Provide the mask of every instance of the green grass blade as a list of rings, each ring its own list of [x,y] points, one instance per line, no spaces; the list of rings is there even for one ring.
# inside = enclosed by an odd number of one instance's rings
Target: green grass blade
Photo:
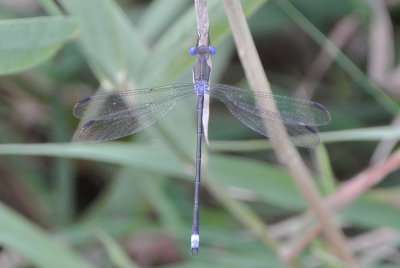
[[[64,143],[54,144],[50,143],[40,144],[6,144],[0,145],[0,154],[7,155],[31,155],[52,156],[100,161],[121,165],[131,166],[135,166],[140,168],[152,170],[157,172],[180,176],[188,176],[178,158],[174,155],[170,153],[163,147],[154,147],[150,145],[129,144],[113,142],[107,143],[92,144],[68,143]]]
[[[0,203],[0,243],[3,247],[12,249],[33,262],[36,267],[48,268],[52,268],[56,267],[61,268],[85,268],[89,266],[74,253],[68,249],[57,244],[44,232],[36,227],[7,207]]]
[[[184,225],[179,213],[174,205],[166,193],[165,186],[168,181],[164,178],[150,174],[144,174],[142,175],[149,179],[143,180],[138,180],[136,184],[140,184],[141,188],[143,191],[145,197],[154,209],[158,216],[159,220],[163,227],[173,231],[175,233],[179,233]]]
[[[400,138],[400,130],[398,127],[388,126],[382,127],[374,127],[357,129],[343,130],[334,131],[326,132],[320,134],[322,141],[326,143],[329,142],[357,141],[378,141],[384,139]]]
[[[191,178],[193,174],[190,171],[186,172],[180,161],[177,157],[161,147],[156,149],[149,145],[128,144],[114,142],[99,144],[16,144],[0,145],[0,155],[33,155],[52,156],[83,159],[107,162],[122,165],[134,166],[143,169],[164,174],[174,175],[186,178]],[[284,207],[303,208],[304,204],[296,191],[287,174],[280,170],[271,166],[256,161],[230,156],[210,156],[211,160],[209,164],[214,175],[228,185],[246,189],[254,193],[260,198]],[[251,179],[246,179],[248,174],[252,174]]]
[[[75,213],[75,179],[74,181],[75,173],[75,167],[70,159],[55,158],[53,164],[51,171],[52,184],[54,191],[53,197],[55,202],[51,202],[53,206],[55,217],[54,217],[57,223],[62,226],[67,224],[72,220]],[[67,113],[71,112],[62,104],[61,95],[62,97],[61,90],[54,90],[50,107],[50,112],[51,120],[50,129],[51,140],[58,142],[64,142],[69,141],[72,131],[67,123],[59,123],[64,122],[67,117]]]
[[[355,129],[332,131],[327,132],[323,132],[319,134],[322,142],[327,143],[345,142],[356,141],[379,141],[383,139],[400,139],[400,129],[396,127],[388,126],[382,127],[375,127]],[[272,149],[268,139],[260,139],[258,140],[234,141],[217,141],[215,140],[211,141],[211,149],[217,151],[233,152],[248,151],[258,151],[263,150]]]
[[[57,52],[65,42],[77,35],[80,24],[78,20],[74,18],[62,17],[37,17],[39,18],[18,19],[4,20],[0,22],[0,35],[2,39],[0,46],[0,75],[13,73],[27,69],[43,62],[47,60]]]
[[[319,177],[321,178],[317,181],[319,181],[322,189],[321,189],[324,195],[326,196],[333,193],[336,189],[336,185],[335,181],[334,174],[331,164],[328,152],[325,146],[318,146],[316,149],[316,154],[318,161],[320,172]]]
[[[131,260],[126,254],[123,250],[113,239],[113,238],[106,233],[102,231],[97,231],[97,236],[104,246],[105,247],[112,264],[113,264],[113,267],[124,268],[135,268],[139,267],[133,262]]]
[[[111,215],[109,214],[96,217],[82,221],[77,224],[71,225],[61,230],[56,234],[62,238],[62,239],[75,246],[83,246],[88,243],[92,243],[94,239],[93,235],[96,230],[103,230],[114,237],[119,237],[122,239],[134,230],[147,230],[156,228],[153,220],[147,219],[145,215],[138,213],[122,216],[116,216],[115,213]]]

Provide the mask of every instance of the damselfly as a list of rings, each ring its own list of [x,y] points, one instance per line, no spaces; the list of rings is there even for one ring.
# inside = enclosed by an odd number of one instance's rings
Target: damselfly
[[[135,133],[153,124],[167,114],[177,102],[191,95],[197,95],[197,143],[193,222],[191,240],[191,255],[198,255],[199,239],[199,196],[201,153],[201,144],[203,132],[202,120],[203,116],[204,96],[208,95],[223,102],[234,116],[251,129],[267,137],[285,142],[291,142],[297,146],[312,148],[318,145],[320,139],[314,126],[327,125],[330,121],[330,115],[327,109],[319,103],[260,92],[256,92],[222,84],[210,84],[211,67],[208,63],[209,56],[215,54],[215,48],[211,46],[196,46],[189,50],[190,55],[196,56],[197,60],[193,68],[193,77],[194,83],[168,85],[154,88],[138,89],[99,94],[82,99],[74,107],[73,114],[85,122],[80,130],[79,139],[83,141],[94,142],[112,140]],[[273,127],[277,123],[284,126],[285,130]],[[264,124],[267,119],[272,124]],[[280,111],[270,109],[274,106]],[[265,107],[258,104],[265,103]],[[286,131],[287,135],[281,131]],[[285,139],[289,136],[289,140]]]

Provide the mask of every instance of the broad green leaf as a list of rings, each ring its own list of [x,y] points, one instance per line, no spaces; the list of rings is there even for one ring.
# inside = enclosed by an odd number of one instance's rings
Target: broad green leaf
[[[90,266],[74,253],[67,248],[57,244],[43,231],[36,227],[7,207],[0,203],[0,244],[4,247],[14,250],[34,263],[36,267],[48,268],[52,268],[56,267],[61,268],[85,268]]]
[[[351,204],[341,213],[351,222],[356,225],[368,228],[384,227],[389,226],[400,230],[400,209],[378,201],[375,201],[365,197],[362,197]]]
[[[55,17],[42,17],[22,19],[13,19],[0,21],[0,34],[1,38],[0,47],[0,74],[8,74],[18,72],[34,66],[47,60],[57,52],[65,42],[77,35],[80,23],[77,19],[69,17],[53,16]]]
[[[43,8],[45,10],[51,15],[62,15],[63,13],[62,11],[57,5],[54,1],[50,0],[39,0],[39,1]]]
[[[144,11],[139,21],[138,26],[146,37],[150,40],[155,40],[162,32],[166,30],[169,26],[189,5],[193,4],[192,2],[185,0],[171,0],[167,1],[161,0],[155,0],[150,3]],[[175,8],[170,8],[173,6]]]
[[[134,166],[138,168],[154,172],[172,175],[186,178],[190,178],[194,175],[194,170],[188,171],[177,157],[163,147],[154,147],[150,145],[138,144],[129,144],[114,142],[94,144],[81,144],[77,143],[67,144],[62,143],[58,144],[8,144],[0,145],[0,155],[33,155],[52,156],[83,159],[89,160],[100,161],[127,166]],[[268,164],[243,158],[230,156],[220,156],[212,155],[208,161],[213,174],[223,181],[227,185],[246,189],[254,193],[260,198],[279,206],[294,209],[304,208],[304,203],[291,181],[287,173]]]
[[[305,208],[305,204],[303,200],[296,190],[296,189],[287,173],[269,164],[244,158],[229,156],[212,155],[209,160],[208,164],[212,173],[227,186],[232,186],[247,190],[254,194],[257,197],[267,202],[289,209],[301,209]]]
[[[113,0],[63,0],[60,1],[69,13],[82,19],[83,23],[82,32],[79,39],[79,43],[92,68],[100,82],[106,83],[107,81],[110,86],[117,87],[117,86],[126,87],[131,83],[136,83],[131,80],[137,76],[137,72],[140,67],[139,63],[143,60],[147,53],[144,41],[141,32],[134,27],[120,8]]]

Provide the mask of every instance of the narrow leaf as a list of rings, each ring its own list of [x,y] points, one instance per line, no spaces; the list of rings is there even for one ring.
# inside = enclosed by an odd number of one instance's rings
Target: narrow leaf
[[[0,154],[13,155],[32,155],[53,156],[71,158],[75,158],[100,161],[116,164],[130,166],[136,166],[145,169],[149,169],[156,172],[166,173],[179,176],[188,176],[176,155],[170,153],[163,147],[154,147],[150,145],[146,145],[130,144],[114,142],[108,142],[110,143],[92,144],[68,143],[63,143],[53,144],[49,143],[43,144],[8,144],[0,145]]]
[[[77,35],[79,27],[79,21],[74,18],[55,16],[53,17],[43,17],[23,19],[13,19],[0,21],[0,34],[1,38],[0,47],[0,74],[8,74],[18,72],[34,66],[45,61],[54,55],[66,41]]]
[[[107,233],[98,230],[97,235],[98,237],[106,249],[109,257],[110,258],[113,265],[113,267],[124,268],[134,268],[138,267],[137,265],[133,263],[123,250]]]
[[[82,19],[83,23],[82,33],[79,40],[82,49],[98,79],[104,83],[105,81],[114,86],[127,85],[127,78],[134,78],[140,65],[137,63],[142,61],[146,55],[146,48],[141,32],[132,25],[124,13],[114,1],[110,0],[64,0],[60,1],[69,13]]]
[[[56,267],[61,268],[83,268],[90,267],[75,254],[67,248],[63,248],[52,240],[46,233],[36,227],[7,207],[0,203],[0,244],[4,247],[12,249],[19,253],[33,262],[36,267],[48,268],[52,268]]]

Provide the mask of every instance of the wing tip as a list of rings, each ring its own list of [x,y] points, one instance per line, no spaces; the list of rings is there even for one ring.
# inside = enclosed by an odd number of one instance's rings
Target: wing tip
[[[313,105],[317,108],[319,109],[327,112],[328,111],[326,107],[323,105],[317,102],[313,102]]]
[[[73,109],[73,115],[78,118],[81,118],[82,116],[81,112],[79,112],[79,109],[80,105],[81,105],[87,102],[93,98],[90,96],[86,96],[88,97],[83,98],[76,103]]]
[[[88,97],[85,97],[78,101],[77,104],[81,104],[86,102],[90,100],[91,98],[91,96],[86,96]]]
[[[90,120],[88,121],[82,125],[82,127],[78,130],[77,130],[73,136],[72,141],[75,142],[81,142],[88,143],[95,142],[95,141],[88,139],[86,139],[84,133],[85,135],[85,130],[87,130],[87,128],[93,125],[96,121],[97,120]]]
[[[323,112],[326,117],[323,123],[321,124],[325,125],[329,124],[331,120],[331,116],[327,108],[323,105],[317,102],[313,102],[313,106],[319,110]]]

